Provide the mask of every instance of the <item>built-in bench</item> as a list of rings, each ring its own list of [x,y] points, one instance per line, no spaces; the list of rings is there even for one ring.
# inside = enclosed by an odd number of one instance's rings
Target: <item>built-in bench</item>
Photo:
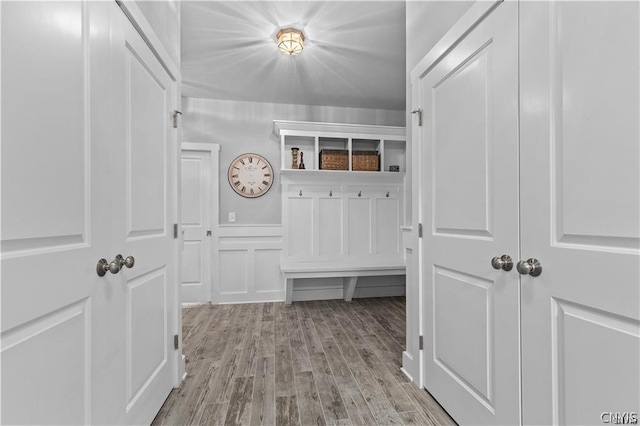
[[[357,284],[358,278],[364,276],[381,276],[406,275],[406,266],[400,263],[392,264],[381,264],[377,265],[367,264],[342,264],[334,262],[292,262],[290,263],[282,263],[280,268],[284,277],[285,285],[285,304],[292,304],[293,288],[294,280],[298,278],[343,278],[344,288],[344,301],[351,301]]]

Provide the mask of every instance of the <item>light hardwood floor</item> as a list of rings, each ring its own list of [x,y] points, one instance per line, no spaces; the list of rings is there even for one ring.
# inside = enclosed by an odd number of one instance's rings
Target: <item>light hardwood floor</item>
[[[188,376],[179,389],[173,390],[154,421],[154,425],[168,424],[319,425],[329,424],[350,425],[376,425],[403,424],[426,425],[455,425],[453,421],[431,397],[427,392],[419,389],[400,372],[402,352],[405,340],[405,298],[371,298],[345,302],[340,300],[296,302],[289,306],[279,303],[231,305],[201,305],[183,309],[183,351],[186,356]]]

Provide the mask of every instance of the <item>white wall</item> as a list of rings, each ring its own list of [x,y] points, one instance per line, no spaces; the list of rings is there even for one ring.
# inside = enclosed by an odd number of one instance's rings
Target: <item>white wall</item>
[[[151,26],[156,35],[160,40],[175,64],[179,67],[181,63],[180,52],[180,39],[181,25],[180,4],[179,0],[163,0],[159,1],[137,0],[136,3]]]
[[[404,126],[405,120],[404,111],[318,106],[314,106],[190,98],[183,98],[182,105],[183,141],[220,144],[220,224],[228,224],[228,212],[236,212],[236,224],[248,225],[281,224],[281,196],[279,179],[280,159],[280,143],[278,138],[273,132],[273,120],[288,120],[368,124]],[[276,175],[273,186],[268,193],[258,199],[248,199],[240,196],[231,190],[227,178],[227,170],[230,163],[236,156],[245,152],[253,152],[264,156],[271,164]]]

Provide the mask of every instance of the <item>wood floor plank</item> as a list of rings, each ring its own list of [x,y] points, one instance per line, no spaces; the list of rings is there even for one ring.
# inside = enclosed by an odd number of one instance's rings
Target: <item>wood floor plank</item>
[[[327,423],[332,423],[339,420],[349,419],[344,403],[328,362],[324,353],[314,353],[310,355],[313,370],[313,374],[325,417]]]
[[[321,341],[325,352],[324,353],[328,362],[339,390],[350,389],[357,388],[357,384],[334,338],[328,338]]]
[[[289,334],[293,368],[295,372],[311,371],[311,365],[308,352],[303,334],[301,325],[295,310],[287,310],[287,322],[289,330]]]
[[[437,426],[421,411],[413,411],[411,412],[399,413],[404,425],[427,426]]]
[[[293,396],[296,394],[294,373],[292,362],[292,357],[286,316],[281,306],[276,307],[275,320],[275,392],[276,396]]]
[[[368,311],[364,306],[356,303],[353,307],[353,312],[355,315],[351,317],[352,319],[357,318],[361,321],[358,323],[362,326],[363,334],[375,335],[391,350],[395,351],[397,350],[402,351],[404,343],[403,339],[398,339],[390,334]]]
[[[289,305],[279,302],[214,306],[206,304],[185,308],[183,314],[183,352],[186,357],[187,378],[172,392],[154,420],[153,425],[200,424],[204,425],[243,424],[307,425],[312,424],[345,425],[386,425],[390,424],[451,425],[456,424],[430,395],[409,381],[400,370],[402,356],[406,302],[403,297],[392,298],[356,299],[351,303],[338,300],[299,302]]]
[[[255,373],[258,354],[258,346],[261,332],[262,314],[262,309],[254,309],[249,320],[248,328],[245,331],[245,339],[243,343],[243,349],[236,375],[238,377],[244,377],[253,376]]]
[[[303,425],[316,425],[321,426],[326,424],[320,400],[313,375],[311,372],[300,372],[295,374],[297,393],[297,400],[301,423]]]
[[[372,414],[379,425],[402,424],[402,421],[393,405],[388,399],[380,386],[367,368],[358,364],[355,364],[350,367],[359,386],[361,392],[367,402]]]
[[[222,426],[225,424],[225,420],[228,404],[229,403],[217,403],[215,404],[207,404],[204,409],[201,417],[198,422],[198,424],[203,425],[209,425]]]
[[[457,426],[455,422],[448,414],[428,392],[420,388],[414,383],[407,383],[402,385],[401,385],[405,391],[416,403],[422,413],[435,425],[450,426]]]
[[[395,410],[399,413],[413,411],[417,410],[415,406],[409,399],[397,382],[395,378],[378,357],[374,351],[370,349],[360,349],[359,354],[364,361],[371,374],[380,386],[388,400],[392,403]]]
[[[376,421],[373,416],[362,394],[358,388],[353,389],[347,389],[342,391],[343,400],[344,400],[347,411],[351,420],[352,424],[364,426],[375,425]]]
[[[232,305],[232,309],[226,311],[221,309],[220,317],[210,323],[208,329],[207,329],[210,337],[203,343],[203,349],[202,354],[204,358],[213,359],[219,359],[227,346],[219,343],[221,342],[229,342],[232,338],[234,329],[240,319],[241,309],[241,305]]]
[[[337,301],[333,306],[334,312],[344,331],[355,348],[358,349],[369,346],[361,333],[364,328],[362,324],[359,323],[360,320],[352,315],[348,315],[348,307],[346,307],[344,302]]]
[[[274,356],[275,352],[275,326],[273,320],[264,320],[265,317],[263,313],[263,319],[260,325],[260,333],[257,352],[258,356]],[[270,316],[273,318],[273,315]]]
[[[225,420],[225,425],[248,425],[251,414],[251,407],[253,391],[254,377],[239,377],[235,379]]]
[[[391,352],[386,345],[384,345],[376,335],[368,335],[364,337],[368,343],[369,342],[371,348],[373,348],[376,353],[384,362],[387,369],[395,378],[398,383],[406,383],[410,381],[401,370],[402,364],[402,351]]]
[[[179,424],[195,424],[202,415],[202,412],[209,402],[209,396],[213,390],[212,383],[220,368],[220,360],[216,360],[212,362],[204,361],[200,371],[206,371],[205,377],[199,376],[193,381],[200,385],[195,387],[184,404],[185,409],[178,421]]]
[[[300,318],[301,328],[305,343],[310,356],[314,353],[322,353],[323,351],[322,345],[313,321],[311,318]]]
[[[273,357],[264,357],[257,360],[256,371],[254,382],[251,415],[251,425],[273,425],[275,422],[275,408],[274,404],[275,398],[275,363]],[[273,322],[271,321],[262,321],[265,322]]]
[[[265,303],[263,307],[262,316],[262,321],[273,321],[274,319],[274,303]]]
[[[280,396],[276,397],[276,425],[283,426],[297,426],[301,425],[299,411],[298,412],[297,396],[294,395],[290,396]]]

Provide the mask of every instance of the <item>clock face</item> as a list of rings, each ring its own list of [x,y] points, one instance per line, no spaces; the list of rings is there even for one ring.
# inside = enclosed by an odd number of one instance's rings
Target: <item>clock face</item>
[[[232,161],[228,173],[228,180],[233,190],[240,195],[249,198],[255,198],[264,194],[271,188],[273,181],[273,170],[269,162],[263,157],[259,155],[251,153],[247,153],[239,156]]]

